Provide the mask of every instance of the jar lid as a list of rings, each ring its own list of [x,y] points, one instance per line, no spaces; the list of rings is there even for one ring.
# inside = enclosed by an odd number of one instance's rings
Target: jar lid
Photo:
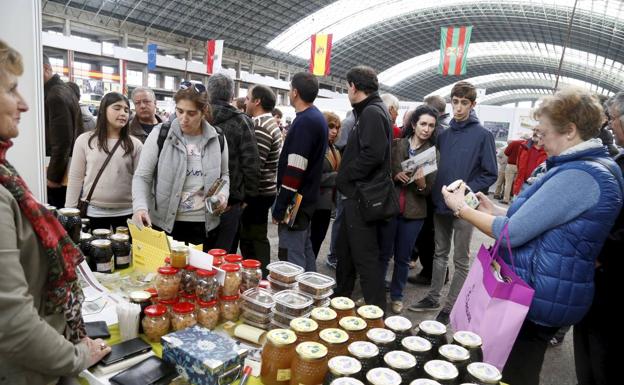
[[[398,373],[391,369],[385,368],[373,368],[367,372],[366,377],[367,381],[372,385],[397,385],[401,384],[402,380],[401,376]]]
[[[348,350],[350,354],[358,358],[364,359],[367,358],[371,358],[375,357],[379,355],[379,350],[377,346],[370,342],[366,341],[355,341],[348,346]]]
[[[334,278],[315,272],[308,272],[300,274],[296,278],[296,280],[299,284],[307,286],[317,290],[317,291],[326,290],[334,286],[336,282]]]
[[[430,376],[437,380],[452,380],[457,378],[459,374],[457,368],[452,364],[446,361],[442,360],[432,360],[425,363],[424,367],[424,371]]]
[[[349,377],[341,377],[333,380],[330,384],[331,385],[364,385],[361,381],[355,378]]]
[[[239,295],[232,295],[230,296],[222,296],[221,299],[223,301],[235,301],[239,299]]]
[[[145,308],[144,313],[146,315],[151,317],[155,317],[164,315],[167,311],[167,310],[166,306],[162,305],[150,305]]]
[[[349,337],[347,333],[343,330],[335,328],[328,328],[323,330],[319,333],[319,337],[324,341],[331,344],[339,344],[347,342]]]
[[[164,305],[173,305],[179,302],[179,298],[175,297],[177,298],[169,299],[160,299],[159,302],[160,303]]]
[[[170,248],[172,252],[183,253],[188,253],[189,247],[185,245],[181,244],[177,244],[179,245],[171,246],[171,248]]]
[[[296,352],[302,359],[307,360],[315,360],[324,358],[328,354],[328,349],[323,345],[319,343],[315,342],[303,342],[298,344],[296,348]]]
[[[118,233],[127,234],[127,233],[129,230],[129,228],[125,226],[117,226],[115,229],[116,232]]]
[[[417,379],[413,381],[408,385],[440,385],[440,383],[434,380],[428,379]]]
[[[186,314],[191,313],[195,310],[195,308],[194,304],[187,302],[180,302],[174,305],[173,306],[173,311],[176,313]]]
[[[226,263],[220,266],[220,267],[223,271],[228,272],[236,272],[240,270],[240,266],[238,264]]]
[[[242,261],[242,265],[243,267],[248,269],[255,268],[260,268],[261,266],[261,262],[257,260],[251,259],[247,259]]]
[[[58,210],[59,214],[63,215],[64,216],[79,216],[80,214],[80,210],[76,208],[62,208]]]
[[[300,317],[294,319],[290,321],[290,328],[297,332],[304,332],[302,333],[313,332],[318,329],[318,324],[314,320],[307,318]]]
[[[224,258],[227,263],[240,263],[243,259],[244,258],[240,255],[236,254],[226,254]]]
[[[198,300],[197,303],[201,308],[212,307],[216,306],[217,304],[217,300],[207,301]]]
[[[184,298],[187,299],[193,299],[193,301],[196,297],[197,296],[193,293],[190,293],[184,292],[180,295]]]
[[[422,321],[419,325],[419,329],[426,333],[426,334],[433,335],[442,335],[446,334],[446,326],[443,324],[437,321],[431,320],[425,320],[427,321]]]
[[[283,276],[287,278],[293,278],[305,271],[303,268],[293,263],[285,261],[277,261],[271,263],[267,265],[267,270],[272,273],[274,272],[279,275]]]
[[[312,310],[311,315],[312,318],[319,321],[329,321],[333,320],[337,318],[337,314],[333,309],[325,307],[317,307]]]
[[[404,338],[401,342],[402,346],[408,350],[414,352],[429,352],[432,348],[432,344],[427,340],[421,337],[417,336],[409,336]]]
[[[276,345],[281,346],[288,345],[296,342],[297,338],[294,332],[290,330],[286,329],[275,329],[270,331],[269,331],[267,335],[267,339],[272,343]]]
[[[373,342],[377,344],[381,343],[382,344],[390,343],[395,341],[396,337],[395,333],[390,330],[381,328],[373,328],[367,331],[367,338]]]
[[[227,254],[226,250],[222,249],[212,249],[208,251],[208,254],[213,255],[213,257],[222,257],[226,255]]]
[[[102,236],[107,235],[105,236],[110,236],[112,233],[110,229],[100,228],[96,229],[95,228],[92,232],[93,235],[98,235]]]
[[[342,328],[348,331],[358,331],[366,329],[367,325],[365,321],[362,318],[350,316],[340,318],[339,324]]]
[[[475,362],[468,365],[467,369],[468,373],[477,379],[477,380],[491,382],[493,383],[501,380],[502,376],[499,370],[491,364],[479,362]]]
[[[88,240],[93,238],[93,235],[89,233],[80,232],[80,240]]]
[[[358,373],[362,370],[362,366],[360,362],[353,357],[345,356],[335,356],[328,361],[328,367],[331,372],[335,375],[341,377],[346,376],[350,376],[354,375]]]
[[[384,355],[384,361],[389,367],[401,370],[405,370],[410,369],[416,366],[416,360],[413,355],[403,351],[398,350],[394,350],[389,352]]]
[[[107,239],[96,239],[91,242],[92,246],[99,248],[109,248],[111,245],[111,241]]]
[[[273,295],[267,290],[259,288],[251,288],[243,292],[242,296],[243,300],[249,302],[267,310],[267,312],[270,312],[270,309],[274,306],[275,302],[273,299]]]
[[[132,291],[129,295],[130,300],[133,302],[143,302],[151,299],[152,296],[150,292],[141,290],[136,290],[138,291]]]
[[[464,361],[469,359],[470,357],[468,350],[461,346],[453,344],[446,344],[439,347],[438,351],[441,356],[447,359],[452,362]]]
[[[387,318],[384,322],[386,326],[390,329],[394,331],[407,331],[411,329],[413,325],[410,320],[405,317],[401,316],[392,316]]]
[[[111,235],[111,240],[119,242],[129,242],[129,236],[125,234],[121,233],[116,233]]]
[[[170,264],[171,259],[170,259],[169,255],[168,257],[165,257],[164,262],[166,264]]]
[[[198,268],[194,266],[190,265],[188,265],[184,267],[184,270],[190,271],[194,271],[198,270]]]
[[[331,300],[331,307],[338,310],[347,310],[352,309],[355,307],[355,303],[349,298],[345,297],[336,297]]]
[[[157,290],[155,288],[151,287],[144,290],[148,292],[149,292],[152,298],[157,297],[158,295]]]
[[[375,305],[365,305],[358,308],[357,313],[359,316],[365,319],[377,319],[382,318],[384,314],[383,310],[379,307]]]
[[[206,277],[215,276],[217,273],[215,269],[211,270],[197,269],[196,271],[196,275],[199,277]]]
[[[458,343],[463,346],[471,348],[476,348],[482,346],[482,341],[481,337],[477,334],[470,331],[458,331],[453,335],[453,339]]]
[[[176,268],[168,266],[166,266],[158,268],[158,272],[159,274],[168,275],[173,275],[177,274],[179,270]]]

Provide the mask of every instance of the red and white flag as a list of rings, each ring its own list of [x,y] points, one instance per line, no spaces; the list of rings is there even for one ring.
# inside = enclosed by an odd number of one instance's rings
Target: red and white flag
[[[222,63],[223,45],[223,40],[209,40],[206,44],[206,55],[207,73],[212,74],[218,72],[221,68]]]

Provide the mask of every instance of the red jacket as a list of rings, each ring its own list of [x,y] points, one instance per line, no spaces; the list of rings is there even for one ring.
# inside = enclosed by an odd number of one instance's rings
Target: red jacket
[[[512,193],[515,195],[519,194],[521,188],[524,183],[531,175],[534,169],[547,159],[547,155],[543,148],[537,149],[531,141],[527,141],[521,145],[519,149],[517,162],[518,172],[514,181]]]
[[[392,128],[393,132],[393,139],[397,139],[401,138],[402,134],[402,131],[400,127],[399,127],[395,124],[394,123]]]
[[[518,163],[518,155],[520,151],[521,146],[526,145],[526,140],[516,140],[509,143],[504,152],[505,154],[508,158],[508,164],[517,165]]]

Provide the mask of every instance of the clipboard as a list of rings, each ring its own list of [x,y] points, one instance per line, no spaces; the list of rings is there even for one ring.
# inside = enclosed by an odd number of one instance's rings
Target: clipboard
[[[170,255],[170,244],[166,233],[162,231],[157,231],[149,227],[144,227],[141,229],[128,219],[127,224],[133,241],[132,245],[133,263],[135,271],[146,273],[153,273],[164,264],[164,259]]]

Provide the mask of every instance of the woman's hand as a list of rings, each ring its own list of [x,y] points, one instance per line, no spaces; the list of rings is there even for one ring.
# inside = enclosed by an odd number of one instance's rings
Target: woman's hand
[[[214,213],[216,215],[220,215],[224,213],[228,208],[227,204],[227,200],[224,195],[220,194],[215,195],[219,200],[219,202]]]
[[[152,226],[151,220],[150,218],[147,210],[138,210],[132,215],[132,220],[139,229],[141,229],[145,226],[150,227]]]
[[[487,196],[481,192],[477,192],[475,195],[479,201],[479,206],[477,210],[491,215],[495,215],[495,206]]]
[[[425,179],[423,167],[418,167],[415,174],[415,182],[418,188],[422,190],[426,187],[426,181]]]
[[[106,344],[102,339],[91,340],[88,336],[79,343],[86,345],[89,352],[89,356],[88,367],[92,366],[99,362],[104,356],[111,352],[111,347]]]
[[[407,173],[403,171],[402,171],[398,173],[397,173],[394,178],[395,180],[404,184],[410,181],[410,175]]]
[[[449,192],[446,185],[443,186],[441,191],[445,202],[448,208],[455,213],[463,206],[466,205],[465,198],[465,192],[466,188],[465,183],[462,182],[458,188],[454,192]]]

